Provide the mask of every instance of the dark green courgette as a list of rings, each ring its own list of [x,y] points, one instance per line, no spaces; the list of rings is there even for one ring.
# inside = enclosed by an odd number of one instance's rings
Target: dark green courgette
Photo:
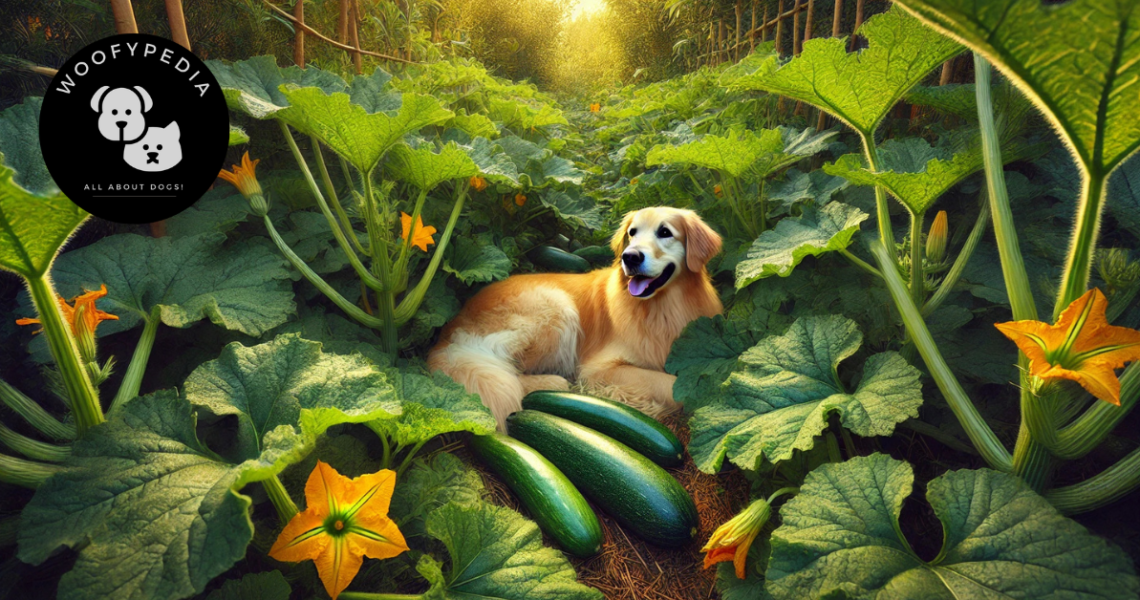
[[[572,252],[573,254],[586,260],[591,264],[595,266],[608,266],[615,261],[615,255],[613,249],[607,246],[586,246]]]
[[[581,494],[558,468],[536,451],[518,440],[497,433],[484,436],[474,436],[472,446],[476,453],[515,493],[542,530],[549,535],[568,553],[580,557],[592,556],[600,550],[603,538],[601,527],[596,515]]]
[[[557,391],[534,391],[522,399],[522,408],[536,410],[568,419],[609,436],[637,451],[663,467],[676,467],[683,463],[684,446],[669,429],[654,419],[627,405],[603,398]]]
[[[527,253],[530,260],[538,266],[544,269],[555,272],[565,272],[582,273],[590,271],[592,267],[589,262],[585,259],[552,246],[538,246]]]
[[[563,418],[532,410],[523,410],[508,417],[507,422],[510,435],[535,449],[557,466],[582,493],[629,530],[645,540],[663,547],[674,548],[688,544],[696,533],[698,522],[695,505],[682,485],[667,472],[644,456],[608,436]]]

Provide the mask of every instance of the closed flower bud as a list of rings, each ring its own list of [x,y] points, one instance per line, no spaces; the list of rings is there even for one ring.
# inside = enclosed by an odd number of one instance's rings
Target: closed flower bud
[[[933,264],[940,264],[946,259],[946,255],[948,235],[948,219],[946,211],[939,211],[936,216],[933,223],[930,228],[926,242],[926,255],[927,261]]]

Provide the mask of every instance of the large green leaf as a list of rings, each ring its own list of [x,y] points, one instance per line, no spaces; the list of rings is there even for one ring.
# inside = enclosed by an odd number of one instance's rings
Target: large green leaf
[[[580,184],[584,174],[567,159],[557,156],[550,150],[527,140],[512,136],[500,138],[494,142],[514,161],[519,183],[527,187],[543,187],[552,183],[565,183]]]
[[[776,600],[812,598],[848,598],[852,600],[982,600],[1006,598],[1042,600],[1135,598],[1140,590],[1129,556],[1062,515],[1018,477],[986,469],[950,471],[927,484],[927,499],[943,526],[944,543],[938,556],[928,563],[917,556],[899,530],[899,517],[914,480],[910,464],[879,454],[821,466],[807,476],[799,494],[780,509],[782,525],[773,533],[766,588]]]
[[[225,232],[231,230],[247,218],[250,213],[249,202],[234,188],[227,186],[216,186],[204,194],[196,203],[166,221],[167,235],[174,237],[187,237],[213,231]]]
[[[190,404],[203,407],[218,416],[233,415],[237,417],[236,450],[244,459],[257,455],[266,435],[280,427],[299,428],[304,445],[309,445],[330,426],[343,423],[359,423],[380,419],[389,419],[401,412],[396,389],[386,375],[360,355],[339,355],[323,353],[320,343],[303,339],[295,334],[285,334],[267,343],[249,347],[234,342],[224,348],[220,357],[201,365],[186,379],[184,393]]]
[[[391,368],[386,371],[395,384],[404,409],[402,414],[394,419],[370,421],[367,425],[378,434],[385,436],[401,447],[418,445],[440,434],[462,431],[467,431],[479,435],[485,435],[495,431],[496,423],[489,410],[482,403],[477,395],[470,394],[460,385],[441,373],[435,372],[429,376],[415,372],[411,367],[402,370]]]
[[[809,201],[818,206],[823,206],[830,202],[834,194],[846,188],[849,184],[846,179],[830,175],[822,169],[805,172],[792,169],[788,171],[785,181],[768,183],[767,192],[769,200],[778,201],[784,204],[786,209],[790,209],[794,204],[804,201]]]
[[[99,302],[101,308],[119,317],[118,321],[103,322],[98,333],[104,335],[132,328],[144,320],[155,306],[159,307],[162,323],[183,329],[205,318],[223,327],[251,335],[258,335],[285,322],[295,309],[288,265],[269,241],[263,238],[253,238],[225,247],[226,235],[215,231],[188,237],[151,238],[133,234],[114,235],[77,250],[61,255],[51,271],[60,294],[68,298],[106,283],[109,295]]]
[[[1140,159],[1133,157],[1122,164],[1120,168],[1114,172],[1109,182],[1108,207],[1119,226],[1129,232],[1140,241]]]
[[[390,516],[395,520],[406,538],[425,535],[425,518],[443,506],[452,503],[469,506],[479,503],[484,493],[484,484],[481,475],[454,455],[446,452],[441,452],[430,458],[417,458],[402,476],[392,498]]]
[[[343,79],[333,73],[312,67],[303,69],[296,66],[281,68],[277,66],[275,56],[260,56],[228,64],[215,60],[206,61],[206,65],[217,79],[230,108],[258,119],[274,118],[275,114],[290,104],[280,87],[287,84],[303,87],[317,87],[328,93],[346,91],[347,85]]]
[[[861,223],[868,218],[867,214],[856,208],[834,201],[821,208],[807,206],[800,217],[781,219],[774,228],[763,233],[753,243],[746,256],[736,267],[736,289],[743,288],[760,279],[774,275],[785,277],[806,257],[844,249],[849,246]]]
[[[922,401],[920,373],[895,352],[882,352],[867,359],[856,391],[848,393],[836,374],[839,363],[854,354],[863,341],[855,323],[843,316],[799,318],[783,335],[767,337],[740,357],[738,368],[727,378],[725,394],[714,403],[697,410],[690,422],[692,437],[689,450],[700,470],[716,474],[726,456],[743,469],[755,469],[763,457],[773,462],[789,459],[794,450],[808,450],[827,426],[828,415],[838,413],[841,424],[860,436],[890,435],[896,424],[915,416]]]
[[[43,97],[26,97],[22,103],[0,111],[0,152],[3,156],[3,163],[15,170],[14,181],[20,186],[37,195],[51,195],[59,191],[44,162],[39,140],[40,116]]]
[[[295,445],[292,439],[277,432],[266,438],[261,451],[242,463],[225,462],[198,440],[195,430],[197,419],[190,404],[169,390],[135,399],[114,412],[106,423],[90,430],[75,444],[66,469],[47,481],[23,510],[19,546],[19,559],[34,565],[42,563],[63,546],[79,551],[74,567],[59,580],[58,598],[64,600],[119,598],[134,600],[176,600],[201,592],[208,582],[243,558],[254,533],[249,514],[251,500],[238,492],[246,483],[271,476],[286,466],[277,459]]]
[[[283,94],[292,106],[281,109],[275,116],[302,132],[314,136],[332,149],[363,173],[370,173],[386,152],[406,135],[428,125],[440,123],[451,118],[453,113],[443,108],[438,101],[430,96],[405,94],[398,112],[394,115],[383,113],[370,114],[362,107],[351,102],[347,94],[339,93],[327,94],[317,86],[297,89],[283,89]]]
[[[650,150],[646,159],[646,166],[666,164],[692,165],[717,171],[735,178],[739,178],[749,171],[753,164],[762,158],[765,163],[777,163],[798,160],[798,156],[784,153],[784,141],[781,132],[776,129],[765,129],[757,133],[746,131],[722,136],[709,134],[697,140],[679,146],[659,145]]]
[[[446,546],[451,558],[451,568],[445,573],[428,578],[436,580],[435,590],[442,588],[442,598],[452,600],[599,600],[603,598],[601,592],[578,583],[571,563],[557,550],[543,546],[541,533],[536,524],[511,509],[483,502],[470,506],[464,506],[452,503],[433,511],[427,518],[427,532]]]
[[[539,199],[543,206],[548,207],[564,222],[593,231],[601,228],[604,224],[605,216],[603,208],[591,197],[582,193],[578,187],[571,187],[564,190],[552,189],[540,195]]]
[[[280,571],[265,572],[248,574],[239,579],[228,580],[218,589],[206,596],[205,600],[289,600],[291,589],[289,584]]]
[[[480,174],[491,181],[505,183],[515,187],[519,186],[519,175],[518,168],[513,158],[503,150],[501,146],[485,138],[475,137],[467,147],[468,156],[474,161],[480,170]]]
[[[465,237],[461,237],[455,240],[454,249],[443,267],[445,271],[454,274],[465,284],[484,283],[504,279],[509,276],[512,264],[510,258],[497,246],[472,240]]]
[[[36,196],[13,182],[14,171],[0,163],[0,269],[13,271],[27,278],[36,278],[47,272],[55,255],[70,236],[89,215],[60,192],[45,196]]]
[[[1073,0],[1062,4],[1037,0],[903,0],[898,3],[939,30],[958,39],[987,58],[1024,91],[1049,118],[1089,172],[1107,173],[1140,146],[1140,107],[1133,87],[1140,76],[1140,9],[1133,0]]]
[[[758,89],[803,101],[834,115],[865,135],[871,135],[885,116],[910,88],[923,80],[933,69],[962,50],[959,44],[930,29],[900,9],[893,8],[870,19],[861,26],[859,33],[868,40],[868,49],[848,54],[846,38],[815,38],[804,43],[802,53],[784,64],[774,55],[767,57],[753,74],[741,77],[732,84],[733,89]]]
[[[442,182],[457,179],[466,179],[479,173],[479,169],[466,152],[454,143],[448,143],[437,152],[433,152],[432,144],[424,144],[414,149],[405,144],[398,144],[392,148],[388,155],[385,165],[385,172],[394,178],[413,185],[423,191],[429,191]]]

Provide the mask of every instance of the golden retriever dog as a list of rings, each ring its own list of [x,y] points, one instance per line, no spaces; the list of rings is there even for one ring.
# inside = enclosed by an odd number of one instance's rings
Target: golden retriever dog
[[[658,206],[628,213],[611,240],[616,259],[611,267],[582,274],[518,274],[483,288],[443,330],[429,357],[430,369],[442,371],[482,399],[504,429],[505,418],[521,408],[522,397],[533,390],[569,390],[572,380],[593,393],[619,400],[657,418],[679,409],[672,392],[675,377],[662,371],[673,343],[688,323],[702,316],[720,315],[723,308],[704,265],[721,250],[721,237],[691,211]]]

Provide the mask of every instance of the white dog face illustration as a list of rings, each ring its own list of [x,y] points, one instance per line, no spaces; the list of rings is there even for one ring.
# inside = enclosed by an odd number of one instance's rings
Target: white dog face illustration
[[[177,165],[182,159],[182,152],[180,144],[180,130],[177,122],[172,122],[164,128],[150,127],[139,141],[125,146],[123,158],[126,163],[137,170],[148,172],[158,172],[167,170]]]
[[[101,134],[108,140],[119,142],[133,142],[143,136],[147,128],[144,113],[150,110],[153,104],[151,97],[144,88],[137,86],[130,88],[112,88],[104,86],[97,90],[91,100],[91,108],[99,114],[98,127]]]

